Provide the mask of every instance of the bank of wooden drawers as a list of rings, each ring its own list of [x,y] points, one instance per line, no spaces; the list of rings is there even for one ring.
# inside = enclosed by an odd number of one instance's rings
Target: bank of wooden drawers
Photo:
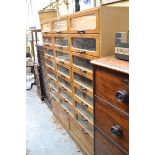
[[[93,9],[92,9],[85,11],[81,11],[73,14],[68,17],[69,23],[69,33],[99,33],[99,9],[97,8]]]

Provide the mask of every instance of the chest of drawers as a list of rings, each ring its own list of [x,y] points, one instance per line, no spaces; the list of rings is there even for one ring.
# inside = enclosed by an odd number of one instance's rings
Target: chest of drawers
[[[91,61],[92,64],[93,62],[94,68],[94,119],[94,138],[95,142],[94,147],[95,145],[94,154],[97,155],[123,155],[128,154],[129,150],[129,81],[128,62],[123,61],[115,59],[113,56],[109,56]]]

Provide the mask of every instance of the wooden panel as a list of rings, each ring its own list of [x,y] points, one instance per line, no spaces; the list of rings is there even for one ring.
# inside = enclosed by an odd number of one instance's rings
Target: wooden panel
[[[127,74],[123,74],[115,71],[110,71],[109,69],[96,67],[94,74],[95,78],[95,85],[94,83],[95,89],[95,94],[100,97],[101,97],[108,102],[109,102],[118,108],[120,109],[118,110],[125,111],[128,115],[129,109],[129,103],[128,99],[125,101],[121,101],[123,102],[117,100],[116,96],[118,92],[119,91],[126,90],[129,94],[129,76]]]
[[[96,125],[105,133],[115,141],[126,150],[128,151],[129,147],[129,126],[128,117],[125,117],[118,113],[109,105],[102,100],[102,103],[95,99],[95,103],[94,107],[95,111],[95,125]],[[117,125],[119,125],[121,131],[116,135],[116,133],[114,134],[111,129]]]
[[[64,65],[70,66],[71,64],[71,59],[69,51],[61,49],[55,48],[54,51],[55,51],[56,61],[61,63],[62,64],[66,64]]]
[[[66,81],[71,81],[72,80],[72,76],[71,67],[70,67],[59,62],[56,64],[57,71],[60,76],[66,79],[68,80]]]
[[[80,148],[82,148],[82,151],[83,149],[85,154],[83,155],[93,155],[93,140],[89,134],[79,125],[76,123],[74,122],[76,121],[71,121],[70,124],[70,131],[75,138],[76,136],[76,139],[78,143]]]
[[[99,34],[73,34],[71,35],[70,36],[70,48],[72,52],[75,52],[88,55],[93,56],[99,56],[100,47],[99,40]]]
[[[99,131],[95,130],[95,155],[123,155],[127,154],[117,148],[114,144],[114,143],[111,142],[102,135]]]
[[[117,6],[112,6],[102,5],[100,8],[100,44],[100,57],[109,56],[109,55],[113,55],[115,50],[115,33],[118,32],[127,32],[129,28],[129,7]]]
[[[92,60],[96,58],[97,57],[87,56],[89,55],[73,52],[75,53],[71,53],[71,63],[74,68],[75,69],[82,73],[87,75],[91,75],[92,76],[93,71],[93,67],[91,63],[89,62]]]
[[[97,8],[93,9],[90,9],[85,11],[81,11],[77,13],[71,14],[69,17],[69,33],[99,33],[99,9]]]
[[[59,103],[55,102],[52,104],[53,110],[52,108],[53,113],[56,117],[65,127],[65,128],[69,129],[69,119],[68,115],[64,110],[66,109],[63,109],[61,105]]]
[[[69,48],[69,38],[67,34],[55,34],[54,36],[53,34],[54,47],[60,49],[64,49],[68,50]]]
[[[52,20],[53,30],[52,32],[55,33],[61,33],[59,34],[64,33],[68,33],[68,20],[67,16],[63,16],[63,17],[56,18]]]

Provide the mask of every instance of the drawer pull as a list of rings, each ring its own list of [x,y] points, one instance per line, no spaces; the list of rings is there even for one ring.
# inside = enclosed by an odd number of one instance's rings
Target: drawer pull
[[[66,88],[62,87],[63,90],[66,90]]]
[[[82,54],[86,54],[86,51],[82,51],[78,50],[77,53]]]
[[[62,101],[67,102],[65,99]]]
[[[116,124],[112,126],[111,129],[112,134],[116,136],[122,136],[122,130],[120,126],[121,125]]]
[[[63,49],[63,47],[62,46],[58,46],[59,49]]]
[[[63,64],[65,63],[63,61],[58,61]]]
[[[82,106],[88,108],[88,105],[83,103],[84,102],[81,102]]]
[[[82,132],[85,134],[89,135],[88,132],[87,133],[85,129],[82,129]]]
[[[78,69],[80,70],[80,72],[85,73],[87,72],[81,69]]]
[[[68,114],[70,113],[66,110],[63,111],[66,112]]]
[[[124,102],[128,100],[128,96],[129,96],[127,91],[125,90],[119,90],[118,92],[117,90],[116,97],[117,101],[122,102]]]
[[[88,120],[83,117],[85,116],[81,116],[83,120],[84,121],[88,123]]]
[[[61,74],[61,77],[65,78],[65,76]]]
[[[87,89],[81,86],[80,89],[83,91],[87,91]]]
[[[77,30],[77,33],[83,33],[84,35],[85,31],[86,30]]]
[[[63,32],[60,31],[55,32],[61,34]]]

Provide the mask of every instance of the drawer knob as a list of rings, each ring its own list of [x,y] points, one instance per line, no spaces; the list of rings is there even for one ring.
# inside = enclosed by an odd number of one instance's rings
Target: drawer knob
[[[112,134],[116,136],[122,136],[122,130],[120,126],[121,125],[116,124],[112,126],[111,129]]]
[[[128,101],[129,96],[127,91],[125,90],[121,90],[117,91],[116,95],[116,99],[120,102],[123,102]]]

